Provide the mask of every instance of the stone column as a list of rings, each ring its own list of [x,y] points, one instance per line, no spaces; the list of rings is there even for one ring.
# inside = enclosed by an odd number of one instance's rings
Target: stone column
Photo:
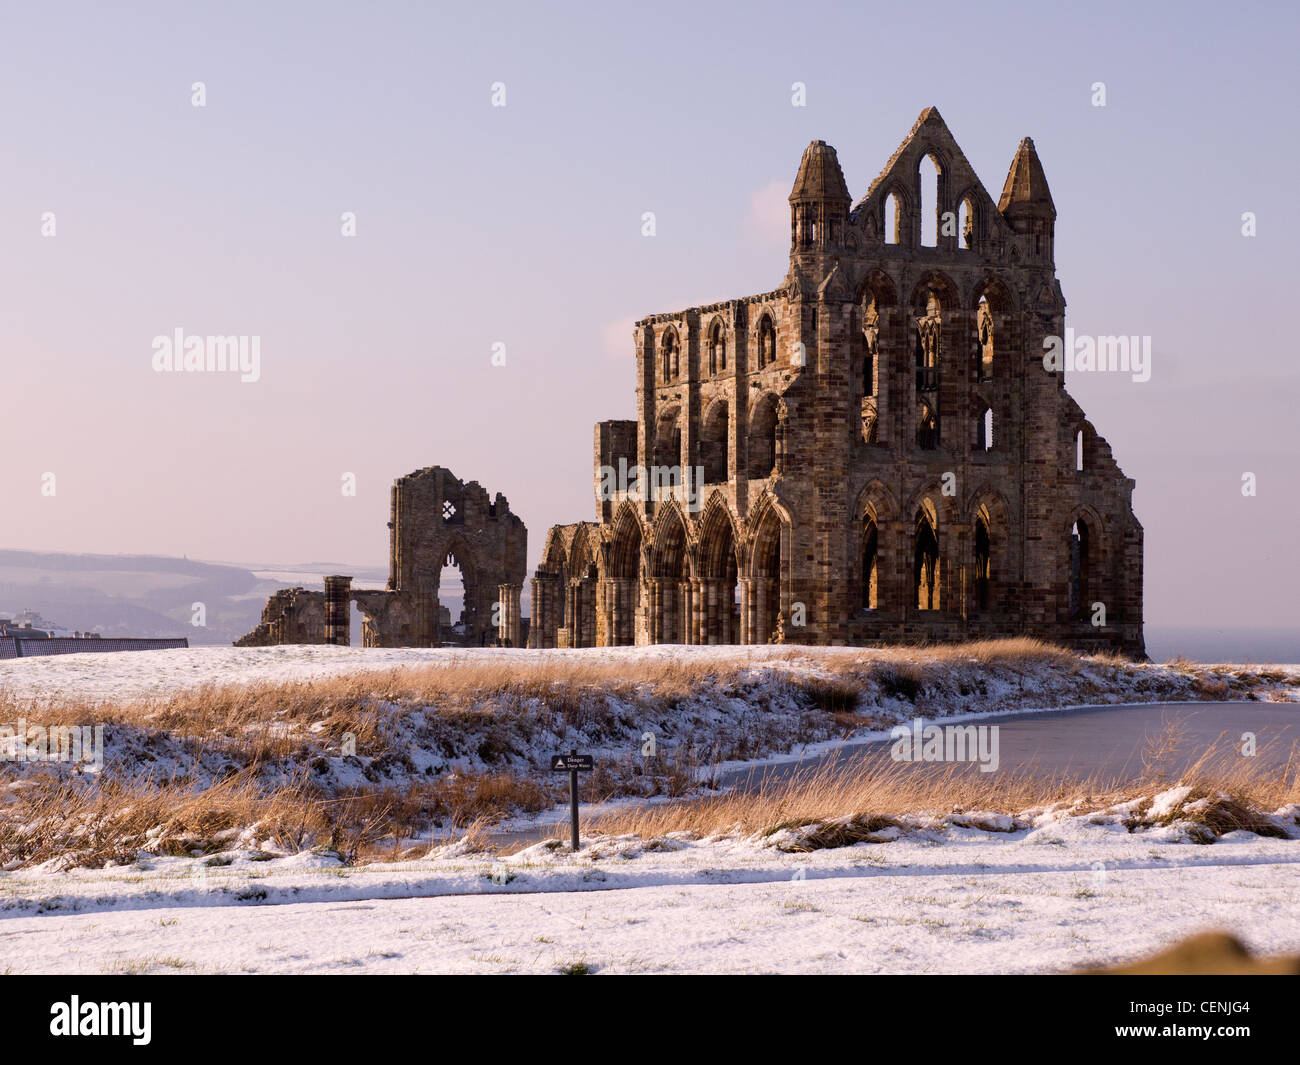
[[[350,646],[350,590],[351,576],[332,575],[325,577],[324,612],[324,643],[342,646]]]
[[[498,586],[498,639],[507,646],[514,647],[520,646],[521,630],[521,585],[516,583],[504,583]]]

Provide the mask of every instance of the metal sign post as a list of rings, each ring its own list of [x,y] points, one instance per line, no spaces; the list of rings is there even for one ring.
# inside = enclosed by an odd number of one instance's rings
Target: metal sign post
[[[569,790],[570,798],[572,851],[580,850],[578,800],[578,773],[582,771],[589,772],[594,770],[594,757],[589,754],[580,754],[572,748],[568,754],[553,755],[551,761],[551,771],[567,771],[570,777]]]

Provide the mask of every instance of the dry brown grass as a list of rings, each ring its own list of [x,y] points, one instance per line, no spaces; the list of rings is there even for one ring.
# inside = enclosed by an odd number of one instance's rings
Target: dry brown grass
[[[67,781],[55,774],[5,766],[0,777],[19,784],[0,791],[0,866],[57,860],[90,865],[132,858],[138,850],[206,851],[226,846],[232,833],[257,824],[259,836],[288,849],[326,845],[357,859],[385,850],[399,852],[403,840],[431,825],[462,828],[548,807],[560,784],[545,774],[503,771],[406,776],[399,790],[378,769],[409,760],[411,737],[399,738],[398,727],[416,709],[439,726],[420,739],[450,757],[468,754],[493,767],[544,728],[607,733],[630,753],[603,762],[583,786],[590,799],[620,795],[684,795],[700,769],[720,760],[752,758],[806,741],[891,724],[876,699],[898,699],[923,709],[937,685],[973,702],[983,699],[985,678],[996,672],[1003,682],[1044,665],[1057,677],[1086,678],[1061,692],[1089,695],[1130,674],[1150,684],[1148,699],[1164,697],[1177,682],[1184,698],[1243,694],[1251,684],[1290,682],[1284,672],[1224,672],[1182,663],[1150,672],[1117,656],[1082,658],[1070,650],[1027,638],[862,650],[800,647],[604,658],[560,654],[543,660],[457,660],[288,682],[209,685],[153,698],[118,700],[24,700],[0,691],[0,722],[26,717],[49,726],[92,722],[136,728],[131,765],[112,766],[96,780]],[[816,775],[790,786],[627,814],[610,829],[656,834],[680,828],[708,832],[736,824],[757,831],[787,821],[859,812],[866,816],[958,804],[1004,810],[1110,792],[1105,781],[1045,780],[1012,773],[918,772],[889,762],[853,779]],[[707,691],[711,697],[743,695],[761,680],[763,687],[743,725],[722,738],[705,732],[645,763],[615,726],[612,699],[654,714]],[[312,771],[347,732],[354,736],[373,787],[326,791]],[[148,782],[135,775],[155,762],[216,777],[206,788],[185,778]],[[772,691],[791,696],[803,710],[796,727],[773,725],[766,700]],[[471,750],[452,750],[467,735],[475,736]]]
[[[1283,764],[1262,757],[1242,758],[1221,738],[1172,779],[1167,766],[1182,738],[1171,731],[1153,743],[1145,771],[1137,781],[1037,773],[1031,765],[985,775],[969,765],[944,764],[920,765],[892,761],[886,749],[846,770],[832,766],[814,768],[780,781],[767,781],[752,790],[594,816],[584,830],[590,834],[635,834],[647,839],[678,831],[701,836],[767,833],[786,827],[817,826],[827,832],[827,847],[861,840],[906,814],[982,811],[1011,815],[1063,803],[1082,815],[1165,790],[1175,783],[1191,788],[1184,804],[1207,800],[1204,809],[1188,812],[1180,807],[1165,819],[1146,818],[1147,804],[1137,804],[1129,828],[1181,819],[1200,823],[1212,830],[1203,841],[1237,828],[1273,835],[1280,834],[1261,814],[1300,801],[1300,763],[1294,750]]]
[[[401,790],[387,788],[327,796],[305,779],[270,788],[245,771],[205,788],[186,783],[151,784],[138,779],[108,778],[92,789],[49,775],[10,790],[4,817],[0,817],[0,864],[15,868],[55,860],[60,868],[134,862],[141,852],[172,855],[210,854],[231,847],[248,828],[255,842],[291,852],[321,847],[336,852],[346,861],[368,860],[390,853],[417,834],[438,828],[464,833],[516,812],[537,813],[554,805],[555,792],[533,780],[508,774],[450,774]]]

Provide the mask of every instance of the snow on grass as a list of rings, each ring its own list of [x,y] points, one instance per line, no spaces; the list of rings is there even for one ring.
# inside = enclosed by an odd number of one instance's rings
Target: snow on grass
[[[1131,959],[1202,928],[1226,928],[1263,953],[1300,950],[1300,854],[1295,841],[1231,833],[1209,848],[1184,844],[1176,825],[1137,832],[1056,811],[1042,811],[1008,832],[1002,821],[937,819],[894,840],[800,853],[784,852],[771,838],[601,838],[574,856],[562,846],[539,844],[507,858],[471,853],[463,845],[440,848],[425,859],[347,869],[329,854],[274,856],[245,851],[212,859],[144,859],[130,866],[57,874],[31,869],[0,876],[0,933],[9,945],[4,964],[10,972],[558,972],[583,964],[592,972],[1025,972],[1065,970]]]

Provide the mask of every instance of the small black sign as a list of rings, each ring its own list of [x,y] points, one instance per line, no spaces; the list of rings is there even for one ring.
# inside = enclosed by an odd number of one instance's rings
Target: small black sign
[[[551,761],[551,770],[556,771],[594,771],[594,755],[571,753],[553,755]]]

